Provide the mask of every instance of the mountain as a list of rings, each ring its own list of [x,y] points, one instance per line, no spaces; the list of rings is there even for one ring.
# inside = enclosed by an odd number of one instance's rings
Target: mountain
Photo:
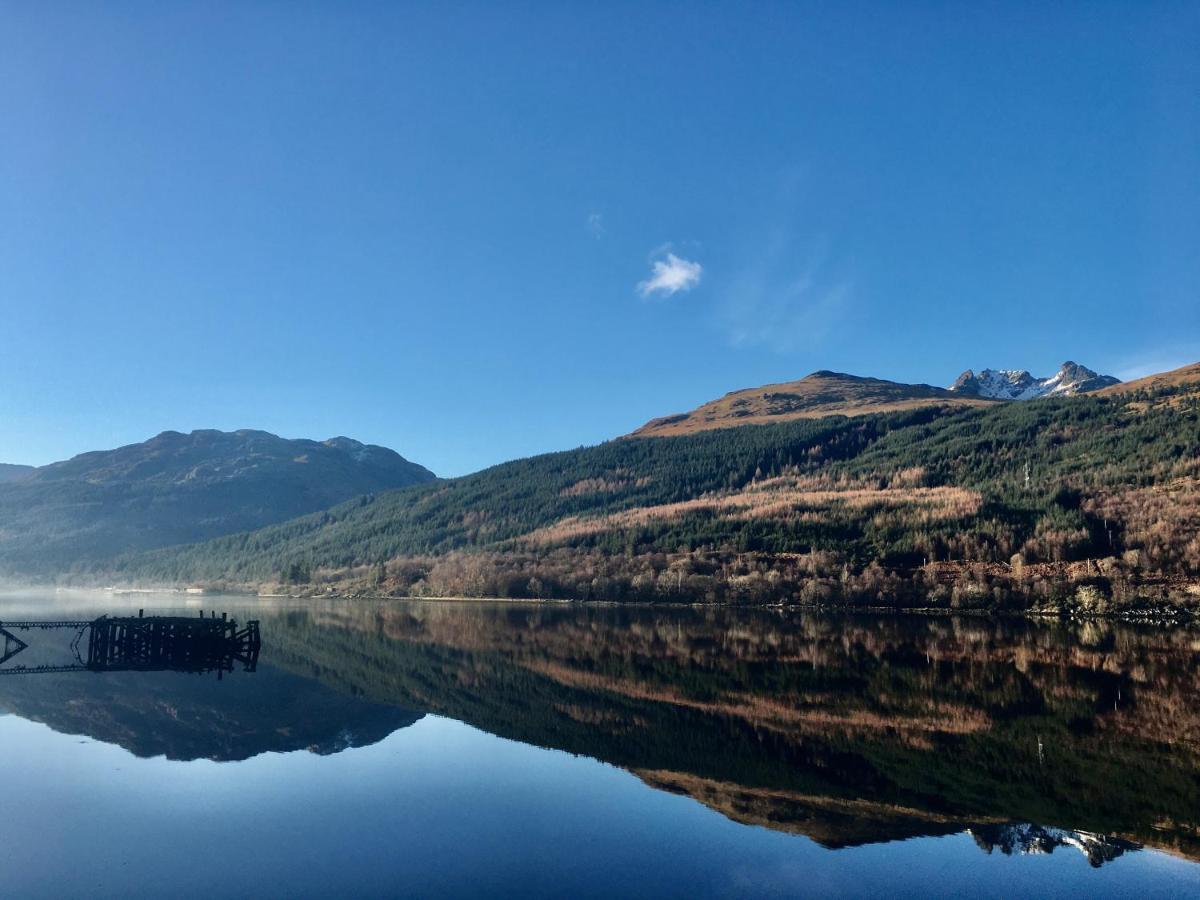
[[[0,463],[0,483],[3,483],[20,479],[35,471],[33,466],[9,464],[4,464]]]
[[[110,557],[120,553],[208,539],[228,533],[251,530],[331,506],[353,497],[435,480],[435,475],[388,449],[340,437],[324,441],[285,439],[263,431],[243,430],[230,433],[202,429],[185,434],[168,430],[143,443],[88,453],[27,472],[21,478],[0,483],[0,569],[14,574],[64,571],[85,560]]]
[[[978,373],[968,369],[959,376],[949,390],[962,396],[1011,401],[1024,401],[1049,396],[1071,396],[1094,391],[1119,384],[1119,380],[1111,376],[1100,375],[1091,369],[1067,360],[1055,374],[1046,378],[1034,378],[1028,371],[984,369]]]
[[[800,419],[647,438],[633,436],[596,446],[516,460],[468,476],[359,500],[244,535],[122,558],[98,570],[98,577],[136,583],[227,583],[253,587],[286,583],[296,592],[334,586],[344,592],[655,601],[659,600],[1028,609],[1136,616],[1188,615],[1200,609],[1200,382],[1177,378],[1122,392],[1048,397],[1035,404],[986,401],[923,405],[891,412]]]
[[[853,416],[928,407],[981,405],[987,401],[926,384],[913,385],[822,370],[795,381],[735,391],[688,412],[654,419],[633,432],[633,436],[661,436],[687,434],[711,429],[837,415]]]
[[[1100,374],[1068,360],[1054,376],[1038,380],[1025,371],[984,369],[979,374],[967,369],[948,390],[926,384],[908,384],[823,370],[813,373],[800,380],[735,391],[687,412],[653,419],[632,433],[636,437],[682,435],[713,429],[837,415],[857,416],[929,407],[934,408],[976,406],[995,401],[1027,400],[1048,396],[1072,396],[1119,384],[1118,379]]]

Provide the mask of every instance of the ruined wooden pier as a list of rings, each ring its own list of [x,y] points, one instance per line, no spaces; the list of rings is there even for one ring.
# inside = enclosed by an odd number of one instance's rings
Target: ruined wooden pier
[[[52,621],[0,622],[0,638],[4,639],[0,655],[0,674],[42,673],[86,670],[96,672],[129,671],[171,671],[201,673],[216,671],[219,678],[240,662],[244,671],[255,671],[261,644],[258,620],[250,620],[242,628],[225,614],[205,616],[203,612],[196,618],[181,616],[144,616],[140,611],[137,617],[101,617],[88,621]],[[79,629],[70,647],[76,658],[76,664],[49,666],[1,666],[29,646],[14,631]],[[85,633],[87,637],[85,660],[80,652]]]

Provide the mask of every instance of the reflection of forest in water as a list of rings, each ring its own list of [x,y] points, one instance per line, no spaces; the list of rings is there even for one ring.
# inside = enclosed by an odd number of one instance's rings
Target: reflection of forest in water
[[[728,609],[395,603],[386,605],[336,604],[286,615],[267,635],[269,657],[287,666],[301,666],[358,695],[457,718],[502,736],[596,757],[629,769],[653,786],[690,795],[736,820],[807,834],[830,846],[978,827],[1031,822],[1126,838],[1199,856],[1200,714],[1192,701],[1199,693],[1200,634],[1098,623],[1050,624],[976,618],[828,616]]]
[[[600,606],[337,602],[278,613],[260,609],[264,647],[260,672],[217,683],[183,676],[77,676],[75,685],[0,684],[0,705],[54,726],[150,752],[235,759],[268,749],[335,750],[379,739],[430,711],[505,737],[598,758],[630,770],[654,788],[688,795],[735,820],[805,834],[830,847],[968,829],[988,852],[1043,852],[1074,845],[1096,865],[1142,843],[1200,857],[1200,714],[1196,710],[1200,634],[1097,623],[1053,624],[954,618],[841,617],[711,608],[660,609]]]

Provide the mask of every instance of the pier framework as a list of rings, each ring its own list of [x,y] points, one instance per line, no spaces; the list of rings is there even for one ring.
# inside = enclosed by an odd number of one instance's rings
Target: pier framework
[[[113,671],[174,671],[200,673],[216,671],[219,678],[240,662],[243,671],[255,671],[261,644],[258,620],[250,620],[242,627],[224,614],[206,616],[202,611],[197,618],[178,616],[144,616],[140,611],[137,617],[100,617],[93,620],[0,622],[0,674],[20,674],[78,671],[108,672]],[[76,660],[74,664],[51,666],[3,666],[29,646],[16,632],[54,629],[77,629],[71,648]]]

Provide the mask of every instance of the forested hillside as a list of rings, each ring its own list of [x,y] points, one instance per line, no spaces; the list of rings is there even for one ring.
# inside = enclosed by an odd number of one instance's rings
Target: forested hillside
[[[1200,593],[1200,393],[1195,379],[1185,378],[1105,394],[971,408],[929,407],[887,414],[828,418],[707,431],[686,436],[630,439],[508,463],[464,478],[375,495],[263,530],[119,560],[115,575],[138,581],[262,584],[444,594],[879,604],[1027,607],[1047,603],[1094,610],[1170,597],[1186,606]]]
[[[7,464],[0,463],[0,483],[17,480],[26,477],[35,471],[34,467],[25,465]]]
[[[200,540],[260,527],[325,508],[359,494],[435,480],[432,473],[391,450],[342,437],[322,441],[285,439],[266,432],[200,430],[185,434],[168,430],[147,441],[110,450],[85,453],[64,461],[24,471],[0,484],[0,573],[20,577],[108,563],[116,554]]]

